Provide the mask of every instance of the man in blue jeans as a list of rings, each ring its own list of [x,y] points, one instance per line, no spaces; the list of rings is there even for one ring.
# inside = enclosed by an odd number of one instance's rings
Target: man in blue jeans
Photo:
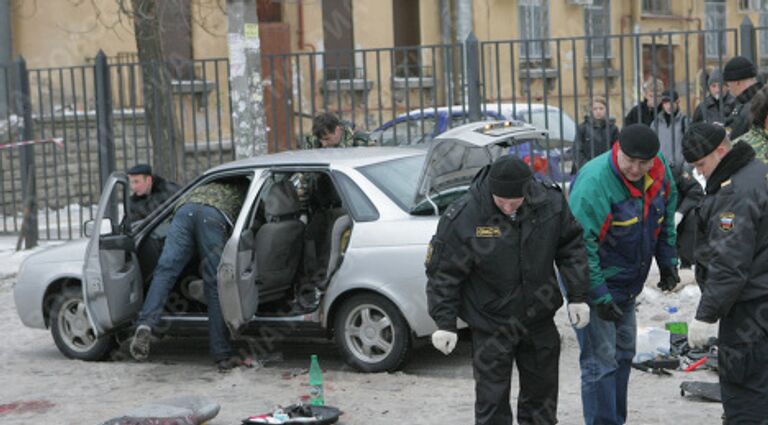
[[[670,169],[659,152],[659,139],[650,128],[641,124],[632,124],[623,129],[611,150],[591,160],[580,170],[572,187],[570,205],[575,218],[582,225],[589,266],[590,280],[589,302],[591,306],[589,325],[575,331],[581,348],[580,358],[582,385],[582,398],[585,421],[587,425],[619,425],[627,422],[627,390],[636,337],[635,298],[643,289],[654,256],[662,276],[658,286],[662,290],[672,290],[679,281],[677,270],[676,237],[674,222],[677,194]]]
[[[241,364],[240,359],[235,357],[222,314],[217,287],[216,275],[222,252],[244,200],[248,181],[233,180],[212,182],[195,188],[179,202],[180,207],[176,210],[148,292],[138,319],[135,334],[130,346],[130,353],[137,361],[148,358],[152,332],[159,324],[169,294],[187,264],[197,254],[204,283],[204,292],[207,302],[210,352],[219,369],[225,371]]]

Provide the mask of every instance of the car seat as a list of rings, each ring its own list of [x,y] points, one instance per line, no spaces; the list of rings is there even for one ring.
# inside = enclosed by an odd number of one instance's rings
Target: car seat
[[[257,272],[257,284],[259,284],[259,295],[261,303],[281,298],[292,286],[300,264],[303,247],[304,224],[299,219],[300,206],[296,190],[290,181],[282,180],[274,183],[269,189],[264,199],[265,223],[257,230],[255,243]]]
[[[310,197],[311,211],[308,221],[305,236],[305,271],[312,281],[319,281],[324,279],[328,270],[328,262],[331,254],[333,238],[332,233],[335,222],[341,217],[347,215],[341,204],[341,200],[328,174],[320,174],[316,177],[313,190]]]

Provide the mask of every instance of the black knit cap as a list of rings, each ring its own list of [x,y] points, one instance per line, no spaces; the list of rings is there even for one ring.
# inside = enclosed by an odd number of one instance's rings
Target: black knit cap
[[[129,169],[127,172],[128,175],[152,175],[152,170],[150,165],[146,164],[137,164]]]
[[[661,99],[662,101],[667,100],[676,101],[680,98],[676,90],[672,89],[667,89],[662,92]]]
[[[619,145],[623,153],[629,157],[646,160],[655,157],[659,150],[660,144],[658,137],[652,129],[644,124],[631,124],[623,128],[619,135]]]
[[[682,144],[684,157],[688,163],[692,163],[699,160],[712,152],[723,142],[726,137],[726,132],[723,127],[704,122],[699,122],[691,125],[686,132],[683,138]]]
[[[529,167],[524,161],[513,155],[508,155],[498,158],[491,166],[489,176],[489,183],[491,194],[504,198],[519,198],[524,197],[525,192],[532,178],[532,173]]]
[[[736,56],[729,60],[724,67],[723,76],[723,81],[737,81],[746,79],[757,76],[756,69],[752,61],[745,57],[741,56]]]

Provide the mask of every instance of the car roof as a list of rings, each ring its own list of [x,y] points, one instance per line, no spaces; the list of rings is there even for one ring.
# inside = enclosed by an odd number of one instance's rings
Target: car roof
[[[516,121],[499,121],[493,122],[487,121],[485,122],[474,122],[453,128],[435,137],[435,142],[440,142],[446,140],[459,140],[465,143],[480,146],[495,144],[511,138],[529,138],[542,139],[546,138],[547,132],[539,130],[527,123]],[[500,132],[496,133],[490,133],[481,131],[492,127],[499,127]]]
[[[355,147],[351,148],[337,148],[294,150],[252,157],[223,164],[208,170],[205,174],[243,168],[255,168],[271,166],[285,166],[298,165],[307,166],[358,167],[390,160],[425,154],[423,149],[404,147]]]

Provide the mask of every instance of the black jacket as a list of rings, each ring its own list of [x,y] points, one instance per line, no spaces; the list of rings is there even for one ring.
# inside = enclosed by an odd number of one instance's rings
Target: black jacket
[[[612,118],[608,120],[602,119],[597,120],[590,117],[585,117],[585,120],[578,126],[575,141],[573,174],[579,169],[588,161],[604,152],[609,150],[614,142],[618,140],[619,135],[619,131],[615,124],[615,120]]]
[[[627,114],[624,119],[624,126],[640,123],[650,126],[656,115],[660,114],[663,110],[662,104],[657,105],[655,115],[652,107],[648,106],[648,100],[644,99],[641,103],[635,105]]]
[[[696,108],[692,117],[692,122],[694,123],[698,122],[717,123],[725,124],[730,122],[729,118],[735,105],[735,97],[728,93],[722,99],[722,115],[720,110],[721,102],[719,99],[715,99],[712,95],[707,95],[701,103]]]
[[[678,254],[682,267],[689,268],[694,262],[694,255],[697,224],[696,219],[696,208],[700,203],[704,196],[704,191],[702,187],[691,173],[692,171],[689,166],[679,166],[671,167],[678,193],[678,203],[676,212],[682,214],[683,218],[677,226],[677,237],[676,241]]]
[[[695,319],[711,323],[729,316],[732,312],[732,307],[738,303],[762,299],[768,304],[768,213],[768,166],[756,159],[754,150],[746,143],[738,142],[721,161],[707,181],[706,195],[698,211],[698,229],[696,253],[696,279],[702,289],[702,295]]]
[[[456,330],[456,320],[459,316],[472,328],[491,333],[507,326],[523,326],[527,329],[550,320],[563,302],[553,264],[557,264],[565,286],[569,302],[586,302],[589,283],[588,279],[587,258],[580,225],[575,220],[562,193],[555,187],[536,181],[530,185],[524,202],[514,220],[504,214],[494,205],[487,180],[489,165],[479,172],[467,194],[451,205],[441,218],[436,232],[431,241],[426,263],[428,312],[441,330]]]
[[[750,129],[752,125],[751,106],[752,99],[763,86],[759,81],[748,88],[735,98],[735,103],[730,115],[730,121],[726,121],[726,126],[731,128],[729,136],[731,140],[735,140]]]
[[[172,196],[176,192],[181,188],[178,185],[159,176],[153,175],[153,181],[151,191],[148,195],[138,196],[134,193],[130,198],[130,220],[133,222],[141,220],[145,218]]]

